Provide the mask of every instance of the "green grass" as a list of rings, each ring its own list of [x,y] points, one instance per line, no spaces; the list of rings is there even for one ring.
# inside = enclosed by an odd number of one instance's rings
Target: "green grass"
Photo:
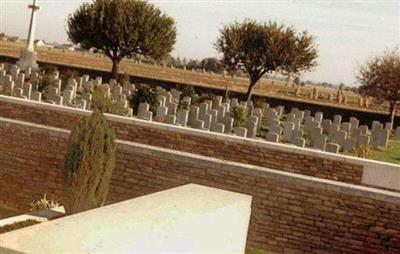
[[[41,222],[36,220],[28,219],[28,220],[17,222],[15,222],[15,223],[3,226],[0,227],[0,234],[8,232],[22,228],[37,224],[41,223]]]
[[[397,164],[400,164],[400,141],[398,141],[390,140],[389,143],[388,148],[383,149],[379,151],[375,150],[374,149],[372,154],[371,159],[386,162]]]

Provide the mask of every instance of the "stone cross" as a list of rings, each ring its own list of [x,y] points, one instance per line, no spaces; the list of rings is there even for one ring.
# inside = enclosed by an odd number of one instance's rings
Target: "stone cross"
[[[17,63],[19,67],[23,70],[24,70],[28,67],[32,68],[37,70],[38,66],[36,62],[36,53],[34,50],[35,26],[36,28],[36,12],[41,8],[37,5],[36,4],[36,0],[33,0],[33,4],[28,6],[28,8],[32,9],[30,22],[28,34],[28,38],[26,48],[22,50],[20,58],[18,62]]]
[[[34,0],[32,5],[29,5],[28,8],[31,9],[32,9],[30,23],[28,36],[27,49],[31,50],[32,52],[34,49],[34,42],[36,22],[36,11],[40,10],[40,8],[37,4],[36,6],[36,0]]]

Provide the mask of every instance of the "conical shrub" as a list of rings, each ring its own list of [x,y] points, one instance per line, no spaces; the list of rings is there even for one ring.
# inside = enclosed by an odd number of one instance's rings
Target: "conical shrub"
[[[103,206],[107,197],[112,174],[115,163],[115,154],[116,148],[114,132],[101,112],[95,110],[89,118],[83,119],[73,130],[70,134],[65,162],[64,201],[63,203],[67,214],[72,214]]]

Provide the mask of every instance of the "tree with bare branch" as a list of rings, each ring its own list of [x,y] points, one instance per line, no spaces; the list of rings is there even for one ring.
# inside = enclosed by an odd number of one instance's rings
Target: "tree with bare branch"
[[[375,98],[378,103],[382,103],[387,102],[389,106],[389,122],[394,123],[397,108],[400,104],[400,52],[397,50],[393,50],[387,52],[380,56],[377,56],[369,60],[359,68],[359,73],[357,77],[361,84],[359,91],[361,95]]]

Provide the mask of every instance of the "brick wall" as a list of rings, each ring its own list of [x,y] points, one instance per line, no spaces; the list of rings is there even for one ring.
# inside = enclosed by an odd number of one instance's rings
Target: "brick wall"
[[[109,201],[114,202],[136,197],[188,183],[195,183],[247,194],[253,197],[252,212],[247,245],[267,250],[290,253],[400,253],[400,194],[321,179],[232,162],[156,147],[124,141],[118,141],[117,161],[110,188]],[[11,120],[0,119],[0,200],[23,206],[46,192],[50,195],[62,196],[62,169],[68,131]]]
[[[0,200],[13,206],[26,209],[31,202],[40,199],[46,193],[52,194],[61,197],[62,175],[62,169],[64,165],[64,155],[66,148],[66,140],[70,132],[63,130],[56,130],[49,128],[45,129],[34,126],[24,125],[14,122],[0,120]]]
[[[330,159],[326,156],[319,156],[288,151],[287,147],[283,149],[279,149],[283,145],[263,145],[261,141],[255,144],[254,140],[211,134],[195,130],[184,129],[172,126],[144,122],[139,120],[130,120],[120,117],[112,116],[111,122],[116,131],[117,137],[120,139],[203,155],[249,164],[255,165],[322,178],[357,184],[361,184],[363,169],[362,165],[336,159]],[[88,115],[87,111],[78,110],[40,103],[16,103],[0,99],[0,117],[16,119],[68,129],[72,128],[80,118]],[[17,102],[19,100],[11,99]]]

